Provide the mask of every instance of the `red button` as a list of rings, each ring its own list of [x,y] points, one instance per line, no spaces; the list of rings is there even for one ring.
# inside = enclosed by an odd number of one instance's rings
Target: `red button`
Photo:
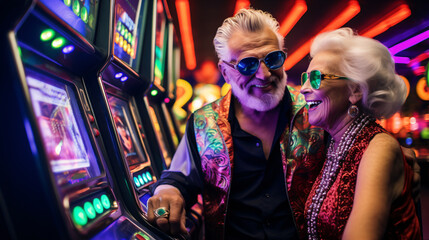
[[[100,134],[100,133],[98,129],[94,128],[93,129],[94,134],[97,138]]]
[[[138,127],[141,131],[142,129],[142,125],[140,124],[138,124]]]
[[[141,134],[142,139],[145,139],[145,134]]]
[[[95,121],[94,117],[90,114],[87,114],[89,119],[90,123],[94,123]]]

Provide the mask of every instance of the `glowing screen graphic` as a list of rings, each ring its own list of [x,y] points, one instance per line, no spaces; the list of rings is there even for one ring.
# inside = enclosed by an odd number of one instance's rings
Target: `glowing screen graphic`
[[[71,87],[58,81],[37,75],[28,75],[27,80],[33,107],[42,136],[45,150],[53,172],[59,186],[73,184],[99,175],[100,171],[95,154],[93,149],[79,109],[76,97]]]
[[[107,95],[108,100],[115,124],[119,138],[121,142],[121,146],[125,157],[127,161],[129,166],[147,162],[147,159],[144,158],[143,152],[140,141],[137,140],[137,130],[133,121],[131,113],[127,102],[123,100],[112,95]]]
[[[136,56],[140,51],[141,43],[138,42],[141,41],[140,37],[141,25],[143,24],[144,16],[141,15],[143,10],[142,8],[143,4],[143,1],[135,0],[117,0],[115,4],[115,20],[114,43],[114,55],[116,56],[133,68],[137,71],[138,62]]]

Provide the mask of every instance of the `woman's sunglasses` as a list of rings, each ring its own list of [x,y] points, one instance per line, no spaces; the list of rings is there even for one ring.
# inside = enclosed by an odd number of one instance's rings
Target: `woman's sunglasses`
[[[310,84],[313,89],[319,89],[321,84],[321,80],[326,79],[348,79],[347,77],[339,76],[331,74],[323,74],[318,70],[314,70],[309,73],[305,72],[302,73],[301,78],[301,85],[303,86],[308,79],[309,77],[310,81]]]
[[[255,74],[259,68],[261,60],[262,62],[263,60],[265,64],[269,69],[274,70],[278,69],[278,68],[282,67],[283,64],[286,58],[286,53],[282,51],[278,50],[279,51],[274,51],[267,54],[264,58],[260,59],[259,59],[255,57],[249,57],[241,59],[236,65],[229,63],[224,61],[227,65],[234,68],[240,72],[243,75],[249,76]]]

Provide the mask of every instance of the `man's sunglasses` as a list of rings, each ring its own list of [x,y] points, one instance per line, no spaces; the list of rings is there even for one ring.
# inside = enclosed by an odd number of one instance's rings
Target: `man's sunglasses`
[[[268,68],[272,70],[276,70],[282,66],[286,58],[286,53],[282,51],[278,50],[279,51],[274,51],[267,54],[264,58],[260,59],[259,59],[255,57],[249,57],[241,59],[238,63],[234,65],[235,64],[229,63],[224,61],[227,65],[234,68],[239,71],[242,75],[249,76],[255,74],[259,68],[260,64],[262,60]]]
[[[305,72],[302,73],[301,78],[301,85],[303,86],[308,79],[309,77],[310,81],[310,84],[313,89],[319,89],[321,84],[321,80],[326,79],[348,79],[347,77],[339,76],[331,74],[323,74],[318,70],[314,70],[309,73]]]

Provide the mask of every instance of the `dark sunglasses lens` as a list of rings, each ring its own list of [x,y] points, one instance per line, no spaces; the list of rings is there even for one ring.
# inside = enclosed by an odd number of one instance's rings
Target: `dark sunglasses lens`
[[[276,69],[280,68],[283,64],[285,60],[285,53],[281,51],[270,52],[265,58],[264,61],[268,68],[272,69]]]
[[[239,62],[236,66],[237,69],[241,74],[246,75],[251,75],[255,73],[258,69],[259,65],[259,61],[257,58],[253,57],[249,57],[241,60]]]
[[[321,72],[318,70],[313,70],[312,72],[311,70],[310,77],[310,83],[313,89],[319,89],[321,82]]]
[[[301,85],[303,86],[308,79],[308,75],[307,72],[303,72],[301,76]]]

